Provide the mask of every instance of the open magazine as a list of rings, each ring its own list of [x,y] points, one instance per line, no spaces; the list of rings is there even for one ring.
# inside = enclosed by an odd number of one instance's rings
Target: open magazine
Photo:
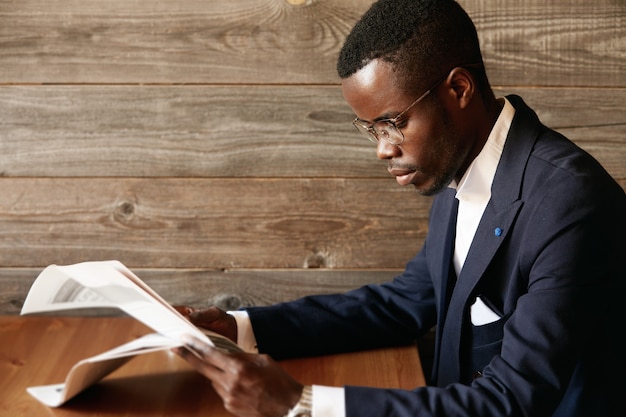
[[[69,371],[64,383],[26,388],[28,392],[44,404],[53,407],[59,406],[86,388],[118,368],[136,355],[183,346],[185,338],[191,335],[203,340],[210,345],[230,351],[240,351],[239,347],[228,339],[216,333],[199,329],[192,324],[119,261],[93,261],[64,266],[50,265],[39,274],[29,291],[21,311],[22,315],[36,313],[91,308],[118,308],[157,332],[152,333],[95,356],[81,360]]]

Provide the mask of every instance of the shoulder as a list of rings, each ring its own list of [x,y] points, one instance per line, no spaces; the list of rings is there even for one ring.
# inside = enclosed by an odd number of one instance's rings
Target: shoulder
[[[597,193],[595,192],[610,193],[619,196],[624,194],[623,190],[598,161],[593,156],[560,133],[542,124],[533,110],[525,104],[521,98],[516,96],[507,96],[517,111],[505,146],[506,157],[503,153],[504,165],[516,168],[514,174],[518,175],[521,182],[520,194],[528,196],[529,192],[535,192],[537,188],[548,190],[552,188],[572,187],[581,192]],[[512,178],[508,180],[515,183],[516,179]],[[509,174],[513,171],[506,169]]]

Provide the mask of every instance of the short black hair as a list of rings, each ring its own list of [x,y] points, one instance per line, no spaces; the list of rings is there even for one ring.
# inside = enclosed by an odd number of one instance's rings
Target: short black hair
[[[453,0],[379,0],[373,4],[355,25],[349,34],[340,52],[337,64],[338,75],[343,79],[351,76],[374,59],[380,59],[390,63],[407,88],[412,89],[424,88],[430,83],[443,76],[445,71],[464,64],[483,64],[476,28],[471,19],[459,4]],[[489,87],[484,69],[472,70],[476,77],[480,88]]]

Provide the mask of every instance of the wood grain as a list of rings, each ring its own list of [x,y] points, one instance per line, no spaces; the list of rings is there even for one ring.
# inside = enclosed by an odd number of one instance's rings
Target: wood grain
[[[240,87],[122,86],[6,86],[0,88],[0,170],[3,176],[88,177],[130,176],[151,177],[283,177],[388,178],[385,164],[376,160],[374,145],[357,134],[351,123],[353,113],[344,101],[339,88],[332,86],[289,87],[271,86]],[[519,94],[535,109],[545,124],[562,132],[591,153],[618,179],[626,179],[626,89],[568,88],[497,88],[496,95]]]
[[[282,0],[205,1],[191,0],[168,2],[86,1],[24,1],[19,4],[6,0],[0,3],[2,23],[0,35],[5,41],[0,60],[7,62],[4,81],[27,83],[53,82],[58,83],[219,83],[320,83],[337,82],[334,67],[337,52],[351,27],[368,5],[368,1],[311,1],[303,5],[294,5]]]
[[[244,307],[268,305],[314,294],[345,292],[363,285],[382,283],[388,281],[401,272],[401,269],[361,270],[343,270],[316,268],[276,269],[229,269],[223,270],[173,268],[155,269],[133,268],[133,272],[170,303],[174,305],[187,305],[199,308],[214,305],[226,310],[234,310]],[[19,314],[26,295],[32,283],[43,268],[0,268],[0,314]],[[120,311],[104,310],[90,312],[80,311],[80,315],[119,315]]]
[[[229,416],[208,380],[192,370],[190,366],[171,352],[165,351],[139,355],[59,408],[51,409],[39,403],[26,392],[26,387],[63,382],[71,366],[79,360],[102,352],[151,331],[135,320],[128,318],[0,317],[0,412],[7,416],[28,416],[53,415],[58,417],[73,416],[163,416],[176,417],[206,415],[218,417]],[[278,362],[292,377],[304,383],[337,386],[352,384],[389,388],[412,389],[425,384],[419,357],[415,345],[391,349],[377,350]]]
[[[319,176],[344,177],[388,177],[386,166],[375,159],[375,146],[359,135],[351,124],[354,115],[342,98],[339,87],[199,87],[55,86],[37,87],[0,87],[0,168],[4,176],[101,176],[252,177],[304,177]]]
[[[225,307],[271,304],[311,293],[341,291],[371,282],[381,282],[398,272],[423,243],[430,201],[396,185],[376,158],[373,146],[355,134],[350,122],[354,115],[342,97],[334,65],[345,36],[373,0],[181,0],[165,2],[110,0],[0,0],[0,311],[16,314],[37,271],[51,263],[71,263],[94,259],[119,259],[142,274],[173,302],[202,305],[212,303]],[[503,2],[499,0],[461,0],[477,27],[489,76],[497,95],[520,93],[548,126],[557,129],[595,156],[626,190],[626,5],[623,0],[595,0]]]
[[[51,0],[0,0],[0,60],[3,64],[0,83],[222,83],[336,84],[335,61],[344,38],[372,0],[311,0],[297,4],[283,0],[199,1],[154,2]],[[494,85],[589,86],[626,87],[626,7],[622,0],[586,0],[546,2],[537,0],[520,3],[494,0],[465,1],[461,2],[474,20],[480,34],[486,63]]]
[[[275,179],[158,179],[46,178],[1,178],[0,185],[3,196],[0,206],[0,229],[4,230],[0,244],[0,264],[6,266],[38,266],[53,263],[73,263],[84,260],[118,259],[129,267],[232,268],[400,268],[417,250],[426,232],[430,199],[416,196],[412,189],[398,187],[392,180],[322,179],[285,180]]]
[[[468,12],[475,22],[481,43],[488,74],[495,85],[564,86],[597,86],[622,87],[626,85],[626,4],[621,0],[593,0],[553,1],[533,0],[521,2],[481,1],[464,1],[459,2],[467,7]]]

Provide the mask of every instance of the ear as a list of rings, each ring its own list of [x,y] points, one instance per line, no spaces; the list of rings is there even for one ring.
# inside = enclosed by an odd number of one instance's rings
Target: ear
[[[461,109],[467,108],[475,92],[476,87],[476,83],[471,73],[466,69],[462,67],[455,67],[450,73],[446,81],[449,86],[449,92],[452,97],[457,103],[458,107]]]

